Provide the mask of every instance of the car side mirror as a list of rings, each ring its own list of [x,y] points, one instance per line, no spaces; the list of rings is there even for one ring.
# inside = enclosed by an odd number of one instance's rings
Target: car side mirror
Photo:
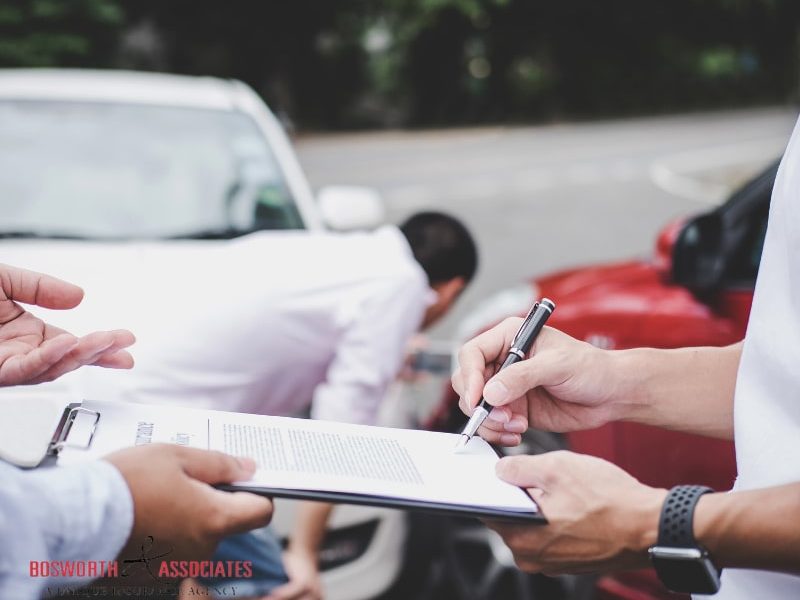
[[[325,186],[318,192],[317,199],[323,221],[331,229],[337,231],[347,231],[361,229],[374,229],[383,223],[385,219],[385,206],[378,192],[372,188],[357,186],[337,186]]]
[[[721,283],[725,268],[725,259],[723,249],[723,229],[721,217],[715,213],[709,213],[695,218],[688,221],[678,235],[673,249],[672,262],[672,281],[688,288],[697,295],[703,295],[715,291]]]

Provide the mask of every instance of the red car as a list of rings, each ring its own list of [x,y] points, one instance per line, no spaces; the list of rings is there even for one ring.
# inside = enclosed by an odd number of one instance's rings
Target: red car
[[[549,324],[575,337],[605,348],[657,347],[666,348],[707,345],[720,346],[737,342],[744,337],[763,243],[777,163],[771,166],[711,212],[668,224],[658,237],[652,259],[584,267],[533,278],[527,294],[520,290],[503,292],[487,303],[508,306],[515,293],[519,303],[518,309],[505,312],[482,307],[476,313],[491,316],[472,331],[472,336],[511,315],[525,313],[527,298],[547,296],[559,305]],[[597,429],[563,436],[532,432],[526,450],[533,452],[560,446],[610,460],[647,484],[667,488],[680,483],[705,484],[719,490],[729,490],[736,475],[733,443],[627,423],[613,423]],[[507,580],[501,597],[486,580],[491,572],[498,585],[511,568],[507,555],[495,554],[479,574],[474,565],[458,565],[463,545],[476,542],[475,530],[463,535],[456,527],[448,563],[457,587],[465,598],[498,597],[510,598],[559,597],[552,591],[537,596],[529,582],[510,591]],[[588,586],[573,582],[565,582],[560,597],[644,600],[678,597],[661,586],[652,570],[604,577]],[[434,429],[454,431],[464,424],[454,392],[448,389],[437,413],[427,426]],[[481,578],[484,595],[475,595],[475,582],[469,579]],[[491,547],[494,542],[487,537],[484,544]]]

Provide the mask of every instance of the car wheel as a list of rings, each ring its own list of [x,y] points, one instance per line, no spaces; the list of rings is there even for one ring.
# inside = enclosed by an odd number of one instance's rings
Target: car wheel
[[[407,522],[408,528],[402,571],[390,591],[375,600],[441,600],[450,596],[443,590],[444,580],[444,553],[442,543],[444,531],[449,524],[448,520],[438,515],[431,515],[423,513],[409,513]]]
[[[592,598],[594,578],[583,576],[569,576],[549,577],[537,574],[531,575],[518,569],[511,553],[498,534],[477,521],[464,519],[452,519],[444,541],[445,574],[451,591],[450,597],[454,600],[495,600],[501,598],[505,600],[588,600]]]

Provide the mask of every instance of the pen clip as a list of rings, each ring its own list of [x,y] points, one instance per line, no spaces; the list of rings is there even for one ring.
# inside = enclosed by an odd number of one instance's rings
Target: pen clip
[[[521,324],[512,341],[511,346],[513,348],[518,340],[520,335],[526,326],[531,320],[534,314],[539,306],[539,302],[537,300],[532,306]]]

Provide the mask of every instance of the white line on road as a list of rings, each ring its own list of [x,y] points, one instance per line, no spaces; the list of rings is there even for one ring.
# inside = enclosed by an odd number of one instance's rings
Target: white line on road
[[[771,137],[732,144],[696,149],[659,158],[651,163],[649,170],[652,181],[663,190],[669,193],[704,204],[719,204],[731,191],[731,182],[708,177],[709,173],[738,168],[752,174],[781,154],[785,147],[786,137]]]

